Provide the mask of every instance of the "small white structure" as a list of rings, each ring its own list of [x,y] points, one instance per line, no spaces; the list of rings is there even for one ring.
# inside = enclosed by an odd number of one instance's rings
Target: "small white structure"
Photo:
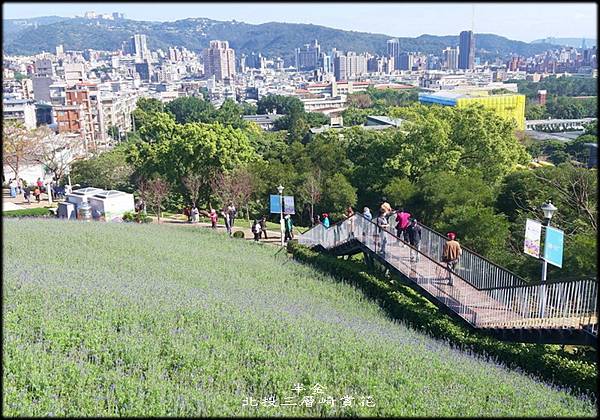
[[[66,201],[75,205],[76,207],[83,203],[88,201],[88,198],[98,193],[105,192],[105,190],[98,188],[90,187],[86,187],[88,188],[83,188],[74,190],[70,193],[65,195]]]
[[[68,219],[73,220],[77,218],[76,214],[76,205],[70,202],[59,202],[58,205],[58,212],[57,214],[59,218],[64,219]]]
[[[106,221],[112,221],[121,222],[123,214],[128,211],[134,212],[135,209],[134,198],[133,194],[131,194],[116,190],[110,190],[108,191],[102,191],[87,197],[87,201],[92,208],[92,215],[94,219],[103,219]]]

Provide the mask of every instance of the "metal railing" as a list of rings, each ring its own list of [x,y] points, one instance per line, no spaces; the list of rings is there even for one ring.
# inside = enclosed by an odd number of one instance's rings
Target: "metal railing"
[[[388,230],[379,227],[359,214],[327,228],[319,225],[299,236],[299,243],[309,246],[319,245],[326,249],[335,248],[355,239],[421,287],[452,311],[477,328],[568,328],[585,329],[593,334],[597,334],[597,301],[598,285],[596,281],[587,279],[581,280],[530,284],[504,285],[507,281],[496,281],[495,287],[477,287],[477,284],[488,285],[491,281],[471,281],[461,275],[461,270],[452,273],[439,259],[441,255],[431,250],[441,246],[440,241],[432,236],[431,245],[424,246],[423,239],[420,251],[410,246]],[[450,279],[453,286],[447,284]]]
[[[478,289],[507,286],[524,285],[528,284],[526,281],[514,273],[490,261],[484,257],[469,249],[461,246],[462,254],[458,265],[455,270],[459,275]],[[448,239],[443,235],[419,222],[422,231],[421,244],[421,250],[435,260],[441,261],[444,244]],[[396,212],[393,212],[388,218],[390,222],[390,230],[395,229],[397,223],[395,220]]]

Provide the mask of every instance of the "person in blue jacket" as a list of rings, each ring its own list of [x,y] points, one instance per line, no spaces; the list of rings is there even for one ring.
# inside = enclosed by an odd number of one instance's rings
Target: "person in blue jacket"
[[[330,227],[330,223],[329,218],[327,213],[323,213],[323,218],[322,223],[325,228],[329,228]]]

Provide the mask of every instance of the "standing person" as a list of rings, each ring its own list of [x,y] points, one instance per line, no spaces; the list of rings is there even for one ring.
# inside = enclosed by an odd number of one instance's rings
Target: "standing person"
[[[293,239],[293,223],[290,214],[286,214],[284,218],[285,226],[285,236],[284,240],[287,242],[289,240]]]
[[[42,191],[43,183],[42,179],[39,176],[38,179],[36,183],[37,187]]]
[[[191,211],[191,215],[192,223],[198,223],[199,219],[199,211],[195,204],[193,206]]]
[[[371,222],[372,219],[372,215],[369,208],[364,206],[363,213],[364,218]]]
[[[37,199],[35,200],[39,203],[41,199],[41,191],[40,187],[36,185],[36,186],[33,193],[35,198]]]
[[[408,236],[409,242],[412,247],[410,251],[410,261],[419,262],[419,256],[421,236],[421,229],[418,223],[416,218],[412,218],[410,225],[406,229]]]
[[[229,218],[231,227],[235,226],[234,225],[234,223],[237,213],[236,207],[234,206],[233,202],[230,202],[228,207],[227,210],[229,214]]]
[[[19,177],[17,183],[17,193],[20,194],[23,192],[23,182],[22,178]]]
[[[11,198],[16,198],[17,194],[17,183],[15,179],[13,178],[9,181],[9,185],[10,193]]]
[[[321,220],[319,215],[318,214],[314,216],[314,218],[313,225],[315,226],[321,224]]]
[[[383,210],[383,213],[385,217],[389,216],[392,212],[392,208],[390,204],[387,202],[387,198],[386,197],[382,197],[382,203],[380,206],[380,210]]]
[[[397,231],[397,236],[401,239],[408,243],[409,241],[407,229],[410,224],[411,213],[406,212],[403,207],[400,212],[396,214],[396,219],[397,223],[396,227]],[[401,245],[404,246],[404,243]]]
[[[232,236],[232,227],[230,223],[230,215],[226,207],[225,209],[223,209],[221,213],[222,213],[224,219],[224,223],[228,234],[230,236]]]
[[[349,206],[344,214],[345,218],[350,220],[349,223],[349,233],[350,237],[354,237],[354,219],[352,218],[354,215],[354,211],[351,206]]]
[[[323,218],[322,223],[325,228],[329,228],[330,226],[330,221],[327,213],[323,213]]]
[[[389,226],[385,210],[382,208],[380,208],[379,215],[376,220],[377,228],[377,236],[381,238],[381,254],[385,253],[385,246],[387,242],[387,236],[385,231]]]
[[[23,192],[24,198],[27,202],[27,204],[31,204],[30,198],[31,194],[31,190],[29,186],[28,186],[23,189]]]
[[[456,236],[452,231],[447,234],[448,240],[444,246],[443,250],[442,261],[447,264],[449,278],[448,285],[453,286],[452,277],[452,272],[454,272],[456,267],[458,264],[462,251],[460,244],[455,240]]]
[[[189,206],[187,205],[186,205],[183,210],[183,214],[187,217],[187,222],[190,223],[191,223],[191,210]]]
[[[267,219],[266,215],[263,215],[260,221],[261,228],[261,232],[264,233],[264,238],[267,239],[268,239],[267,234],[267,227],[266,225]]]
[[[252,226],[252,231],[254,234],[254,240],[257,242],[259,242],[261,235],[262,228],[260,223],[259,220],[255,219]]]
[[[209,216],[211,221],[211,225],[212,229],[216,229],[217,227],[217,223],[218,217],[217,213],[213,207],[212,209],[211,207]]]
[[[72,192],[72,188],[70,184],[68,184],[65,186],[65,190],[66,194],[70,194]]]

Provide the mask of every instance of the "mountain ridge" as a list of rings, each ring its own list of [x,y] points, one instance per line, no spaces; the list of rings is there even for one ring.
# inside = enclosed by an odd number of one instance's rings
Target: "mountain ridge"
[[[337,29],[320,25],[277,22],[254,24],[236,21],[221,21],[200,17],[194,17],[172,21],[139,21],[127,19],[110,20],[100,19],[68,18],[54,16],[28,19],[3,19],[4,51],[9,54],[29,55],[45,51],[53,51],[56,45],[63,44],[66,50],[116,50],[135,33],[147,34],[149,48],[166,50],[169,46],[181,46],[197,52],[206,47],[211,39],[220,39],[229,41],[231,47],[242,53],[260,52],[267,57],[281,57],[289,64],[293,63],[294,49],[315,39],[319,40],[323,52],[335,47],[343,51],[368,52],[381,55],[386,54],[386,41],[391,38],[398,38],[401,51],[418,51],[439,56],[444,48],[458,45],[458,34],[441,36],[425,34],[415,37],[393,37],[388,35]],[[483,60],[493,59],[497,57],[505,58],[513,53],[527,56],[540,53],[557,45],[542,43],[529,43],[513,40],[494,34],[475,34],[475,44],[478,56]]]

